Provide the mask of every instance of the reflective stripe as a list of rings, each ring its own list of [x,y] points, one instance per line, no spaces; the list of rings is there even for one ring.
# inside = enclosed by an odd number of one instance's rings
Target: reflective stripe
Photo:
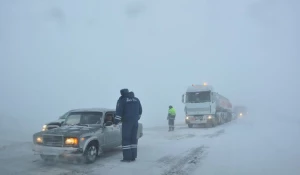
[[[120,120],[121,120],[121,117],[120,116],[116,116],[115,119]]]
[[[125,145],[127,146],[122,146],[123,149],[131,149],[131,146],[129,145]]]
[[[123,150],[130,149],[132,149],[130,147],[126,147],[125,149],[124,147],[122,148]]]
[[[137,145],[136,144],[132,144],[131,147],[132,148],[137,148]]]
[[[137,145],[135,144],[130,145],[122,146],[122,149],[133,149],[137,148]]]

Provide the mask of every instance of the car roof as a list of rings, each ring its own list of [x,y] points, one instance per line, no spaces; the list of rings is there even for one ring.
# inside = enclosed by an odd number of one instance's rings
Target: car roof
[[[111,111],[115,111],[115,109],[109,108],[80,108],[76,109],[73,109],[68,112],[104,112]]]

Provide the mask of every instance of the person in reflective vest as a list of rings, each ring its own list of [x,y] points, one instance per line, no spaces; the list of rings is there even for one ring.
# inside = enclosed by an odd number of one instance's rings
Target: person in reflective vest
[[[140,102],[138,98],[134,96],[132,92],[130,93],[126,91],[123,95],[123,99],[122,97],[118,102],[116,110],[115,125],[122,121],[122,141],[123,157],[122,162],[128,162],[135,161],[135,160],[137,156],[137,139],[138,125],[138,121],[140,118],[142,114],[142,107]],[[122,93],[125,90],[121,90]]]
[[[174,131],[174,121],[176,116],[176,112],[174,108],[172,108],[174,107],[170,105],[169,108],[167,120],[168,120],[169,127],[169,131]]]

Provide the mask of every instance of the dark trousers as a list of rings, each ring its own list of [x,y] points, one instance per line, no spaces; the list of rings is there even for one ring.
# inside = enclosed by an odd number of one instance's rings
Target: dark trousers
[[[176,119],[170,119],[169,117],[168,121],[169,127],[169,131],[174,131],[174,120]]]
[[[136,158],[137,156],[137,139],[138,125],[138,121],[134,122],[123,122],[122,125],[122,141],[123,155],[123,159],[126,160],[132,160]]]

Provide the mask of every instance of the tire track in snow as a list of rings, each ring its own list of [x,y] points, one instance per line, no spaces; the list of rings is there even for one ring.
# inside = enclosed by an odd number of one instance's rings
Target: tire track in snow
[[[222,130],[219,130],[211,134],[202,135],[204,136],[202,137],[207,137],[212,138],[220,136],[220,135],[225,133],[225,129],[220,129]]]
[[[164,167],[169,167],[163,171],[161,175],[187,175],[194,171],[196,167],[207,153],[206,150],[209,147],[201,146],[200,147],[194,148],[190,150],[183,156],[165,156],[161,158],[158,160],[156,161],[161,165],[162,169]]]
[[[171,140],[179,140],[189,138],[195,137],[195,134],[177,134],[170,136],[166,137],[166,139]]]

